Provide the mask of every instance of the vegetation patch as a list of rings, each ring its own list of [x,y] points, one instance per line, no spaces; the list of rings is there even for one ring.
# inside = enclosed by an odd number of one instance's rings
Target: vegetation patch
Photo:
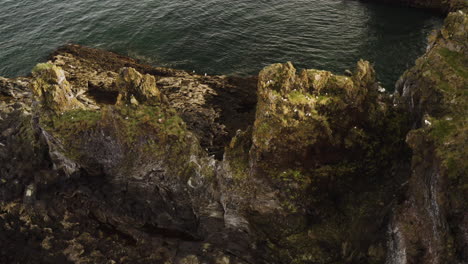
[[[37,64],[32,70],[32,73],[35,73],[40,72],[46,70],[52,69],[54,66],[53,64],[49,63],[41,63]]]
[[[465,56],[462,54],[458,52],[452,51],[446,48],[442,48],[439,50],[439,54],[445,59],[446,63],[456,71],[459,75],[465,79],[467,79],[468,77],[468,72],[467,68],[468,62]]]

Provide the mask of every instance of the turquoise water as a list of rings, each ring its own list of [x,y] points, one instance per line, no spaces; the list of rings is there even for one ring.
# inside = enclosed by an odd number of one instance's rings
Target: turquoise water
[[[143,0],[139,1],[117,0],[0,0],[0,76],[14,77],[27,74],[36,63],[45,59],[50,52],[66,43],[76,43],[109,50],[140,59],[153,65],[195,70],[201,73],[239,75],[257,74],[262,67],[271,63],[291,61],[299,68],[314,68],[330,70],[340,73],[354,66],[359,57],[374,62],[380,80],[390,89],[398,77],[425,50],[427,34],[442,24],[442,18],[419,10],[381,5],[377,5],[348,0],[239,0],[235,1],[219,0]]]

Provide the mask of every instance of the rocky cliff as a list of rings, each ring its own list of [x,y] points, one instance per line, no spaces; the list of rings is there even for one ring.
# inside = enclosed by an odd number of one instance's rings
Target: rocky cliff
[[[264,68],[257,77],[243,79],[220,76],[204,76],[171,69],[155,68],[116,54],[75,45],[61,47],[44,63],[36,66],[29,77],[0,80],[0,263],[363,263],[464,263],[468,258],[467,174],[467,35],[468,15],[462,10],[449,15],[443,28],[431,36],[427,52],[401,77],[394,95],[387,93],[376,81],[374,69],[369,62],[359,61],[354,69],[343,75],[312,69],[297,71],[291,63],[275,64]]]
[[[197,261],[244,263],[241,259],[252,259],[251,250],[237,247],[246,240],[244,233],[225,225],[223,208],[219,197],[221,192],[216,179],[217,156],[221,156],[226,139],[238,129],[242,129],[253,117],[255,102],[255,81],[222,77],[207,77],[169,69],[153,68],[115,54],[73,45],[69,45],[56,52],[48,63],[40,64],[33,69],[31,77],[14,80],[1,78],[2,91],[1,192],[1,263],[42,263],[159,263],[167,261],[182,263]]]
[[[408,134],[407,141],[413,150],[412,165],[412,174],[408,182],[407,198],[395,211],[391,233],[398,240],[391,243],[396,243],[400,260],[392,263],[462,263],[468,259],[468,238],[467,234],[468,216],[467,197],[468,169],[466,159],[468,152],[467,124],[468,110],[467,99],[468,77],[467,65],[468,37],[468,15],[463,11],[449,14],[442,29],[431,36],[426,54],[417,60],[414,67],[405,72],[397,84],[395,95],[395,103],[410,113],[414,129]]]

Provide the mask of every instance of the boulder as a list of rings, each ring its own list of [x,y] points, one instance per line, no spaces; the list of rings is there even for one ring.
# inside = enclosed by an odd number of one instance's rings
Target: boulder
[[[66,79],[64,71],[61,68],[49,63],[43,63],[37,65],[33,70],[33,75],[34,79],[31,85],[32,90],[35,97],[41,104],[44,109],[52,111],[54,113],[58,114],[68,110],[77,109],[82,109],[84,106],[75,97],[71,89],[70,83]]]
[[[152,104],[158,104],[161,100],[161,94],[159,90],[156,86],[156,80],[154,76],[147,74],[143,75],[138,72],[132,68],[123,68],[120,72],[119,78],[117,80],[117,88],[119,92],[118,104],[125,104],[123,103],[133,104],[144,103],[149,105]]]

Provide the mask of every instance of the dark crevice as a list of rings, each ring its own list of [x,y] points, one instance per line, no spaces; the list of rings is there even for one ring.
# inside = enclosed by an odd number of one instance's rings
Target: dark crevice
[[[96,102],[96,103],[100,104],[115,105],[119,93],[116,91],[105,91],[97,89],[92,89],[88,90],[87,95],[93,98]]]
[[[127,234],[108,224],[100,222],[93,214],[89,214],[88,217],[98,223],[98,229],[99,229],[104,233],[110,236],[116,234],[130,245],[135,246],[137,245],[137,240],[136,240],[131,236]]]
[[[211,82],[208,78],[204,83],[211,86],[216,91],[217,95],[210,98],[207,103],[214,106],[212,108],[219,110],[219,118],[215,121],[225,126],[225,130],[228,134],[218,134],[214,135],[213,145],[208,148],[209,152],[214,155],[217,160],[222,160],[224,153],[224,148],[228,145],[239,129],[244,131],[250,126],[252,126],[255,119],[255,113],[257,101],[257,84],[258,78],[255,76],[246,78],[236,77],[228,77],[225,85],[221,86],[215,82]]]
[[[143,225],[142,230],[144,232],[147,234],[155,236],[162,236],[166,238],[173,238],[182,240],[187,241],[199,241],[203,240],[201,238],[189,233],[180,230],[165,228],[158,227],[157,225],[147,223]]]

